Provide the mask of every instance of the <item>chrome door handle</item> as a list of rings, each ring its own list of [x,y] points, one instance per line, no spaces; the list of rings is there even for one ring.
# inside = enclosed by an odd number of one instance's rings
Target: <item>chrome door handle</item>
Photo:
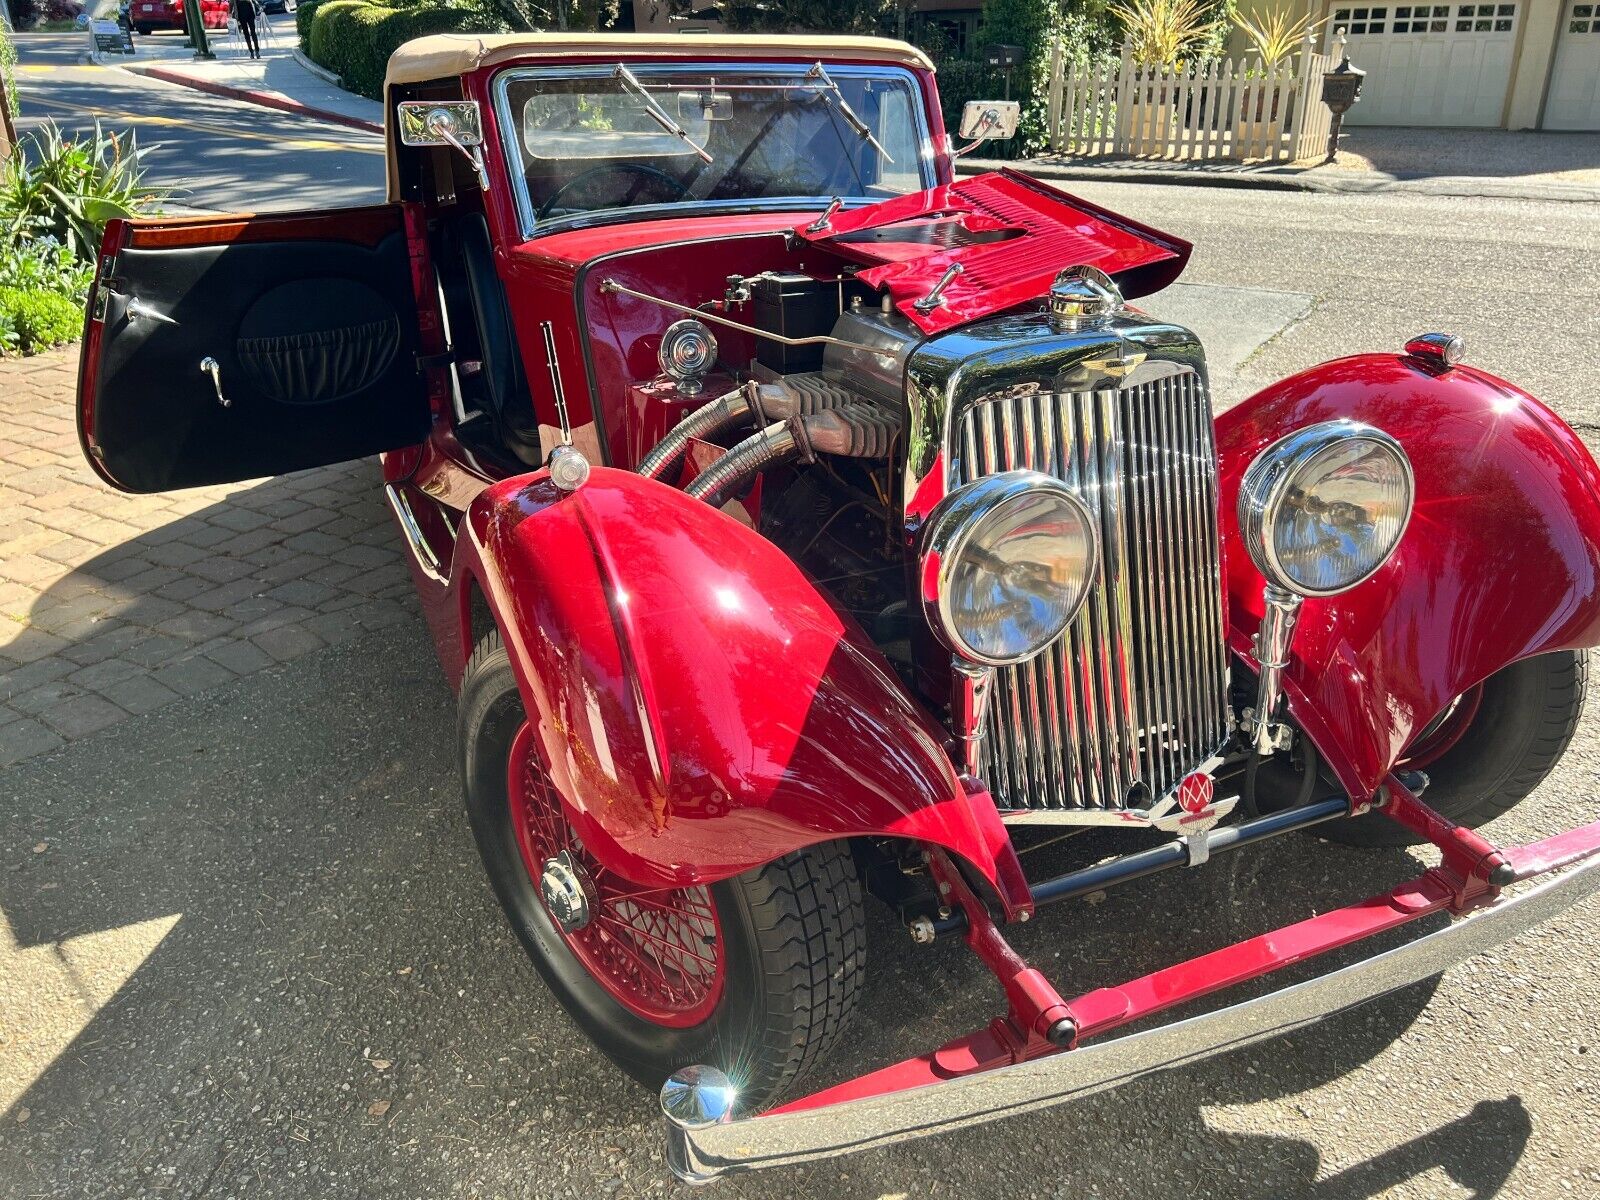
[[[218,403],[225,408],[231,407],[231,402],[224,394],[220,380],[220,364],[212,356],[205,356],[200,363],[200,370],[210,376],[216,395]]]

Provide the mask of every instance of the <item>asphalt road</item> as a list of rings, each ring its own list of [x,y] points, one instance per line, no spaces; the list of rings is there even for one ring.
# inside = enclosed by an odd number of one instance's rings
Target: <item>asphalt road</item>
[[[382,198],[384,162],[381,136],[216,97],[116,68],[81,63],[87,35],[19,35],[20,135],[48,121],[77,134],[91,133],[97,120],[108,130],[132,129],[147,155],[152,181],[172,189],[170,208],[239,211],[328,208]],[[279,38],[292,37],[293,18],[275,17]],[[174,33],[149,35],[153,39],[179,40]]]
[[[451,703],[419,624],[367,637],[124,724],[0,776],[0,938],[0,997],[51,1024],[60,1042],[37,1061],[15,1052],[19,1031],[0,1027],[0,1196],[375,1197],[647,1195],[667,1192],[652,1102],[576,1035],[512,940],[480,871],[456,792]],[[1595,1036],[1600,905],[1591,904],[1444,978],[1294,1036],[1070,1106],[902,1148],[724,1183],[722,1194],[747,1197],[1216,1197],[1231,1200],[1592,1196],[1600,1193]],[[1464,333],[1475,360],[1525,384],[1591,433],[1600,427],[1594,317],[1600,284],[1600,217],[1573,205],[1099,185],[1084,192],[1197,242],[1190,281],[1226,288],[1198,310],[1261,312],[1242,287],[1306,296],[1310,311],[1262,344],[1221,387],[1225,396],[1336,353],[1386,346],[1427,327]],[[1383,888],[1418,870],[1413,855],[1340,848],[1294,838],[1050,913],[1016,940],[1067,989],[1090,989]],[[70,102],[167,124],[156,169],[206,207],[305,207],[308,187],[350,203],[372,198],[382,163],[306,143],[360,143],[360,136],[101,71],[24,72],[25,115]],[[917,949],[880,913],[870,927],[872,970],[861,1020],[819,1084],[924,1048],[988,1019],[1000,1001],[960,945]],[[1512,840],[1592,818],[1600,790],[1600,705],[1594,706],[1557,775],[1491,833]],[[1058,870],[1112,844],[1078,842],[1039,867]]]

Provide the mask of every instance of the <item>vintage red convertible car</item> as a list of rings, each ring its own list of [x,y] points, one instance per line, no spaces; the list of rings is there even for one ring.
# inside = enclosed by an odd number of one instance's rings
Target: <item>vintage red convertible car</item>
[[[536,35],[422,38],[396,53],[388,74],[389,202],[347,211],[112,222],[106,233],[84,341],[79,396],[82,445],[109,484],[139,493],[258,477],[375,453],[444,669],[459,694],[459,760],[473,832],[508,918],[550,987],[601,1050],[661,1093],[673,1171],[689,1180],[861,1149],[1063,1101],[1316,1021],[1510,937],[1600,888],[1600,823],[1509,847],[1472,831],[1527,796],[1563,754],[1583,702],[1586,648],[1600,642],[1600,470],[1570,428],[1525,391],[1462,363],[1460,339],[1427,333],[1396,352],[1342,358],[1281,381],[1212,421],[1204,350],[1193,334],[1126,305],[1171,283],[1191,253],[1187,243],[1008,170],[958,179],[928,60],[907,45],[871,39]],[[1408,883],[1111,988],[1066,996],[1009,946],[1002,929],[1058,902],[1305,829],[1363,847],[1434,842],[1442,861]],[[1007,1008],[990,1026],[799,1100],[792,1086],[840,1040],[863,987],[865,895],[892,905],[917,944],[959,935],[1000,982]],[[1428,916],[1457,918],[1402,945],[1203,1015],[1107,1039],[1120,1026]],[[1029,878],[1018,847],[1107,824],[1144,840],[1136,851],[1054,878]],[[972,144],[1015,128],[1014,105],[975,102],[959,131]]]

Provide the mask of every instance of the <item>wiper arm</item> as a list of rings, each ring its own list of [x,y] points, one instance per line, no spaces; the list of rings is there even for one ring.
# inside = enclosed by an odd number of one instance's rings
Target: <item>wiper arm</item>
[[[869,127],[853,110],[843,96],[837,84],[826,71],[821,62],[817,62],[808,72],[806,78],[819,81],[828,90],[822,93],[824,100],[837,110],[860,138],[869,142],[888,163],[894,164],[895,160],[871,131]]]
[[[714,163],[713,156],[692,140],[687,130],[660,107],[637,78],[624,64],[619,63],[614,67],[613,78],[642,103],[647,114],[667,132],[683,141],[707,165]]]

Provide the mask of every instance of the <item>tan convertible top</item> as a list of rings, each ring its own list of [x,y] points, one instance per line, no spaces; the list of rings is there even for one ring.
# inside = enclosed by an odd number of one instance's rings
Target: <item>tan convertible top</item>
[[[533,34],[439,34],[412,40],[396,50],[387,64],[387,85],[418,83],[449,77],[523,58],[613,57],[628,60],[656,57],[757,57],[768,55],[881,62],[932,69],[932,63],[920,50],[899,41],[873,37],[644,34],[537,33]]]

